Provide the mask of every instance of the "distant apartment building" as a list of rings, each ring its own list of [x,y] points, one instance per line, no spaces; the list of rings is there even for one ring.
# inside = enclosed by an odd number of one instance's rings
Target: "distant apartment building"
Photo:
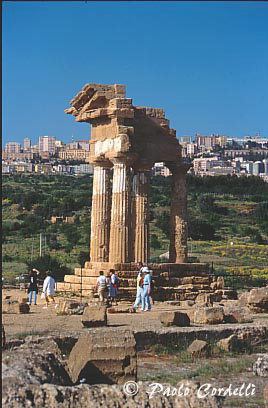
[[[8,142],[6,145],[5,149],[5,153],[8,154],[16,154],[21,152],[21,144],[16,142]]]
[[[39,153],[42,158],[43,154],[43,153],[47,152],[49,156],[55,154],[56,146],[55,147],[56,138],[52,136],[40,136],[39,139],[38,145]]]
[[[165,166],[163,162],[158,162],[156,163],[155,163],[153,168],[152,169],[152,175],[157,176],[162,176],[167,177],[171,175],[172,174],[170,170]]]
[[[180,143],[181,145],[188,144],[192,142],[192,136],[181,136],[180,139]]]
[[[89,161],[90,155],[90,153],[91,152],[80,149],[68,149],[60,151],[59,151],[58,155],[60,160],[82,160]]]
[[[198,147],[204,146],[203,147],[207,148],[205,149],[212,149],[216,144],[216,138],[218,135],[217,136],[213,134],[210,136],[203,136],[200,134],[196,134],[195,137],[195,141]]]
[[[26,151],[30,151],[31,149],[31,139],[29,138],[24,138],[24,146],[23,150]]]

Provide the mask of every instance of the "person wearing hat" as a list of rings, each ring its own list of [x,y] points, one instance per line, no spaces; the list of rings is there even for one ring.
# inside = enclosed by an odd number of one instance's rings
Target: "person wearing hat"
[[[142,305],[142,310],[145,311],[150,311],[151,309],[150,298],[149,298],[151,291],[151,280],[150,271],[148,267],[143,267],[142,270],[145,274],[143,281],[143,286]]]
[[[143,277],[144,275],[142,269],[143,271],[143,266],[142,262],[138,262],[137,265],[138,272],[137,281],[137,286],[136,299],[133,307],[137,310],[139,305],[142,301],[143,289]]]

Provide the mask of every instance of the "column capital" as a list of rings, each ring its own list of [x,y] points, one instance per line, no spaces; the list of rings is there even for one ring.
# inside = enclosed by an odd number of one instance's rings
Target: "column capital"
[[[112,163],[108,160],[104,158],[98,158],[96,159],[90,164],[94,167],[102,167],[108,169],[110,169],[112,167]]]
[[[177,173],[179,173],[186,174],[188,170],[192,167],[192,164],[190,163],[186,163],[181,161],[179,162],[165,162],[166,168],[167,166],[172,173],[172,174]]]
[[[127,155],[114,157],[109,157],[109,159],[112,163],[114,165],[121,164],[125,164],[127,166],[131,166],[134,162],[136,159],[136,155],[132,154]]]

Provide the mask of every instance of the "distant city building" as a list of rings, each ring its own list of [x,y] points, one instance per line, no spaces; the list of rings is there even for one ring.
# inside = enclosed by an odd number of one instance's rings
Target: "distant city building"
[[[38,147],[40,156],[43,152],[48,152],[49,155],[55,154],[55,146],[56,138],[52,136],[40,136],[39,138]]]
[[[66,149],[68,150],[63,150],[58,153],[59,158],[62,160],[83,160],[88,161],[90,157],[90,153],[91,152],[80,149]]]
[[[24,138],[24,146],[23,150],[26,151],[30,151],[31,149],[31,142],[30,138]]]
[[[180,144],[188,144],[192,142],[192,136],[181,136],[180,139]]]
[[[165,166],[163,162],[158,162],[156,163],[155,163],[153,168],[152,169],[152,175],[157,176],[162,176],[167,177],[171,175],[171,173],[169,169]]]
[[[7,154],[11,154],[12,153],[16,154],[21,152],[21,144],[16,142],[8,142],[6,145],[5,151]]]

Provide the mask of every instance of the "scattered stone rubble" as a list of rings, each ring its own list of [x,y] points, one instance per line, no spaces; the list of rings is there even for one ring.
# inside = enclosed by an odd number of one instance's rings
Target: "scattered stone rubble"
[[[162,324],[166,327],[173,326],[190,326],[190,320],[187,314],[175,311],[176,312],[165,312],[160,315],[160,319]]]
[[[253,367],[253,373],[258,376],[264,377],[268,377],[268,354],[263,354],[265,355],[260,356],[254,364]]]

